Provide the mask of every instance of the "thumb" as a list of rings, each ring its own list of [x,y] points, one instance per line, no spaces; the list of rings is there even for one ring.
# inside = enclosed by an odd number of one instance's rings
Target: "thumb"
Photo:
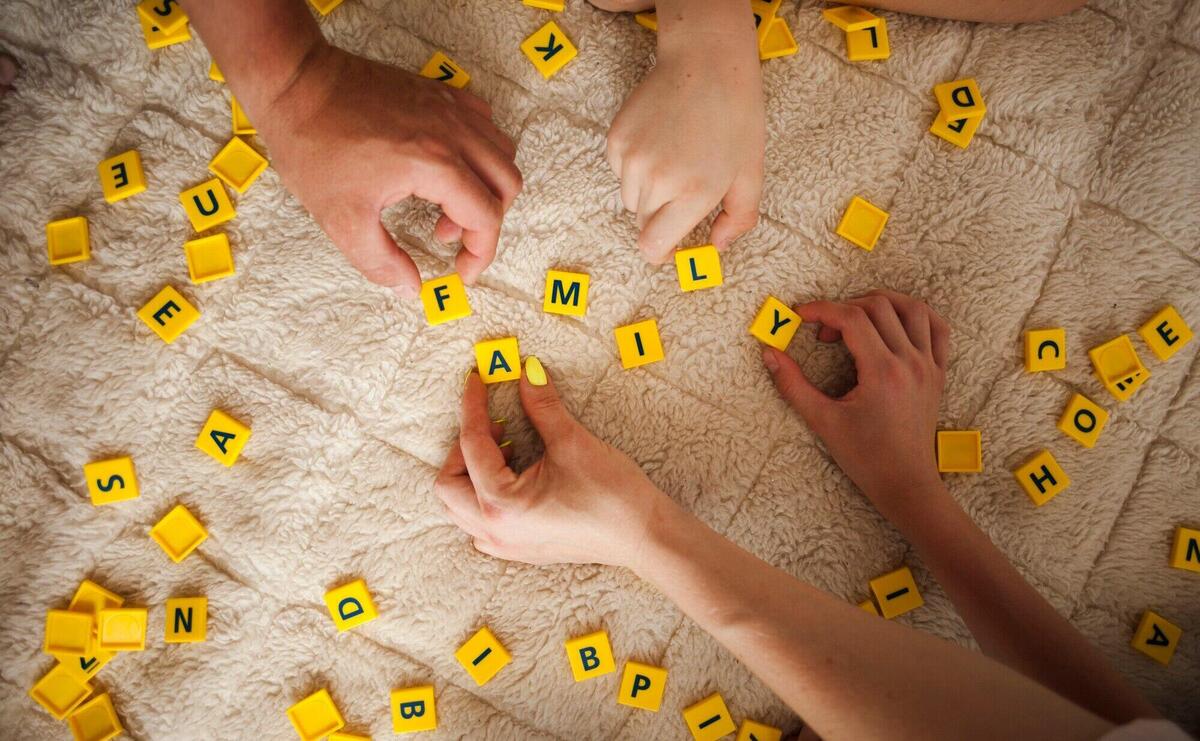
[[[519,389],[522,406],[547,448],[576,426],[577,422],[564,406],[551,379],[538,358],[530,355],[525,362],[525,369]]]
[[[418,296],[421,282],[419,270],[413,260],[395,241],[380,221],[378,212],[364,210],[349,220],[345,220],[335,229],[326,229],[332,239],[351,264],[371,282],[390,288],[404,299]]]
[[[822,418],[833,401],[809,381],[797,363],[789,356],[771,347],[764,347],[763,354],[764,364],[772,376],[776,386],[781,395],[790,406],[795,409],[809,426],[815,429],[817,421]]]

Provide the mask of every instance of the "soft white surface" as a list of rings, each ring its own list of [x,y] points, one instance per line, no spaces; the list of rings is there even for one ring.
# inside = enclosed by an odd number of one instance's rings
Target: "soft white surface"
[[[148,53],[129,2],[0,2],[0,41],[24,66],[18,88],[0,104],[0,668],[0,724],[9,738],[61,737],[65,731],[24,694],[52,662],[39,651],[45,610],[64,606],[82,577],[92,577],[152,612],[149,650],[120,657],[98,675],[133,738],[291,738],[283,709],[318,686],[329,686],[352,729],[389,738],[388,689],[433,681],[446,738],[684,738],[679,708],[720,689],[734,714],[794,728],[799,722],[733,658],[648,588],[621,572],[593,567],[535,569],[480,557],[442,516],[429,485],[456,426],[456,401],[474,340],[512,333],[554,373],[570,407],[598,434],[629,453],[673,496],[762,557],[853,602],[865,598],[868,578],[910,563],[928,603],[903,621],[964,643],[968,633],[919,559],[848,483],[776,397],[745,327],[767,292],[788,300],[848,296],[878,284],[926,296],[957,328],[943,426],[984,430],[986,473],[949,479],[954,494],[1026,575],[1173,719],[1200,731],[1200,576],[1166,567],[1174,525],[1200,522],[1200,382],[1193,370],[1198,341],[1164,364],[1142,351],[1154,375],[1132,402],[1117,407],[1090,375],[1085,349],[1135,327],[1169,301],[1200,330],[1200,2],[1102,0],[1054,23],[983,27],[887,14],[894,56],[884,63],[848,64],[841,35],[808,2],[783,6],[801,52],[765,65],[770,133],[762,224],[724,257],[725,287],[684,296],[672,272],[643,265],[602,149],[607,124],[649,63],[654,37],[627,17],[607,15],[577,0],[557,19],[581,50],[564,72],[544,83],[516,46],[550,16],[511,0],[349,0],[321,23],[328,36],[351,49],[415,70],[439,47],[465,66],[518,145],[526,189],[506,222],[501,255],[471,296],[472,318],[432,329],[418,311],[358,278],[269,170],[238,202],[239,217],[229,226],[238,276],[199,287],[188,284],[181,245],[191,232],[176,198],[229,136],[228,92],[205,76],[209,59],[200,41]],[[618,673],[575,686],[560,641],[603,625],[617,654],[670,668],[664,711],[654,715],[615,704]],[[931,85],[962,76],[978,77],[990,110],[972,146],[962,152],[925,133],[935,111]],[[87,502],[80,466],[114,452],[134,455],[143,491],[139,500],[96,509]],[[133,313],[168,281],[196,303],[203,318],[168,348]],[[212,531],[198,553],[176,566],[146,537],[151,523],[183,501]],[[226,470],[191,446],[213,406],[252,424],[254,435],[237,465]],[[477,689],[451,654],[481,623],[490,625],[516,657],[494,682]],[[358,575],[368,580],[382,617],[338,636],[320,599],[326,589]],[[142,153],[150,190],[117,206],[104,203],[94,172],[98,160],[133,146]],[[630,373],[619,369],[611,328],[649,316],[659,318],[667,361]],[[545,269],[584,269],[592,275],[591,312],[580,322],[540,311]],[[1013,483],[1009,470],[1048,445],[1075,484],[1038,510]],[[93,260],[57,269],[45,264],[44,222],[75,213],[91,221]],[[1073,390],[1099,400],[1115,413],[1096,450],[1084,451],[1053,426]],[[1025,327],[1066,326],[1071,362],[1064,372],[1029,376],[1020,367],[1020,334]],[[892,212],[880,245],[868,255],[833,235],[842,207],[857,193]],[[208,595],[209,642],[165,647],[161,625],[167,596]],[[1127,641],[1147,606],[1184,627],[1183,642],[1168,669],[1131,650]],[[446,272],[450,249],[430,242],[433,210],[414,204],[389,215],[428,276]],[[825,384],[845,384],[846,357],[802,334],[791,350]],[[494,411],[507,416],[522,460],[537,453],[510,386],[494,393]]]

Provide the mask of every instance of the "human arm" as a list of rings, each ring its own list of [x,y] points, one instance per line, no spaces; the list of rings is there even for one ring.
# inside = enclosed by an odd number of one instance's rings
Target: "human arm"
[[[658,4],[657,63],[625,102],[612,124],[608,138],[607,157],[620,182],[622,204],[635,214],[640,232],[638,246],[645,258],[656,265],[665,262],[682,239],[718,206],[722,207],[712,226],[710,240],[721,249],[756,224],[762,186],[765,139],[765,114],[756,34],[749,4],[724,0],[661,0]]]
[[[445,241],[461,240],[463,245],[455,264],[465,282],[472,283],[495,256],[502,217],[523,186],[514,162],[515,146],[492,122],[490,105],[471,93],[354,55],[327,43],[303,0],[187,0],[185,7],[193,24],[225,75],[228,84],[270,148],[273,167],[349,261],[371,281],[393,288],[400,296],[416,296],[421,280],[417,267],[380,222],[381,210],[412,195],[437,204],[444,210],[434,235]]]
[[[1017,23],[1038,21],[1069,13],[1083,6],[1086,0],[985,0],[981,1],[951,0],[844,0],[851,4],[917,15],[956,20],[1001,23]]]
[[[825,443],[831,455],[880,511],[908,538],[947,593],[984,652],[1107,719],[1118,723],[1158,715],[1152,706],[1118,674],[1098,651],[1030,585],[952,498],[938,476],[933,448],[938,408],[948,357],[949,327],[921,301],[891,292],[875,292],[845,304],[817,302],[795,307],[806,322],[820,323],[819,338],[828,341],[843,340],[856,360],[857,386],[841,398],[831,399],[807,381],[797,363],[787,355],[767,348],[763,357],[782,394]]]
[[[472,536],[476,549],[498,557],[538,564],[562,562],[602,563],[629,568],[654,585],[741,660],[826,739],[865,737],[1095,739],[1109,724],[1032,681],[979,654],[867,614],[764,563],[708,528],[658,489],[628,457],[593,436],[565,411],[551,381],[535,387],[528,373],[519,381],[522,405],[546,446],[545,456],[519,474],[510,468],[498,443],[503,430],[489,420],[486,386],[472,373],[464,390],[461,433],[436,480],[435,490],[452,520]]]

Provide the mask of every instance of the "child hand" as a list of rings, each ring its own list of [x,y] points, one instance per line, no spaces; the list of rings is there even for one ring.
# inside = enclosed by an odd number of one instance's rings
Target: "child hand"
[[[453,522],[472,536],[477,550],[500,558],[538,564],[570,562],[633,566],[655,509],[670,502],[626,455],[596,438],[568,413],[548,378],[545,385],[534,386],[526,375],[519,381],[522,406],[544,442],[545,456],[519,475],[507,466],[505,450],[496,443],[503,430],[489,421],[486,388],[476,373],[470,373],[463,395],[461,436],[451,450],[433,486]]]
[[[680,241],[719,204],[723,207],[712,226],[710,240],[720,249],[756,225],[762,185],[765,138],[765,115],[755,33],[748,10],[735,2],[726,4],[741,21],[724,28],[697,31],[685,26],[673,30],[661,11],[657,65],[630,96],[612,123],[608,138],[607,157],[621,184],[621,197],[625,208],[636,213],[640,234],[638,246],[646,260],[656,265],[665,262]]]
[[[946,369],[950,334],[948,324],[922,301],[890,291],[873,291],[865,296],[843,303],[819,301],[795,307],[804,321],[821,323],[817,338],[825,342],[843,341],[854,358],[857,371],[857,385],[839,399],[830,398],[810,383],[794,360],[773,348],[764,348],[764,361],[782,395],[823,441],[836,462],[889,519],[904,495],[939,483],[934,447],[938,410]]]
[[[273,164],[283,180],[346,257],[368,280],[392,288],[401,296],[416,296],[422,282],[416,265],[380,223],[381,210],[412,195],[440,205],[443,211],[434,233],[442,241],[463,240],[455,265],[464,282],[472,283],[495,256],[502,217],[522,187],[522,178],[514,163],[515,145],[492,123],[490,105],[470,93],[322,44],[285,91],[267,109],[268,115],[256,123],[271,148]]]

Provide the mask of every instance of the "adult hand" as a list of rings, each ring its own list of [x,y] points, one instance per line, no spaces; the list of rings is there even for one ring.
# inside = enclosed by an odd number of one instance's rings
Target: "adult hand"
[[[452,447],[433,487],[453,522],[472,536],[476,549],[496,557],[536,564],[559,563],[598,563],[634,567],[649,524],[670,501],[626,455],[592,435],[565,409],[552,382],[536,358],[530,357],[519,390],[522,406],[544,443],[545,456],[518,475],[508,465],[505,449],[498,444],[503,429],[489,420],[486,387],[474,371],[468,376],[462,402],[462,424],[459,439]],[[545,382],[534,386],[530,378]]]

